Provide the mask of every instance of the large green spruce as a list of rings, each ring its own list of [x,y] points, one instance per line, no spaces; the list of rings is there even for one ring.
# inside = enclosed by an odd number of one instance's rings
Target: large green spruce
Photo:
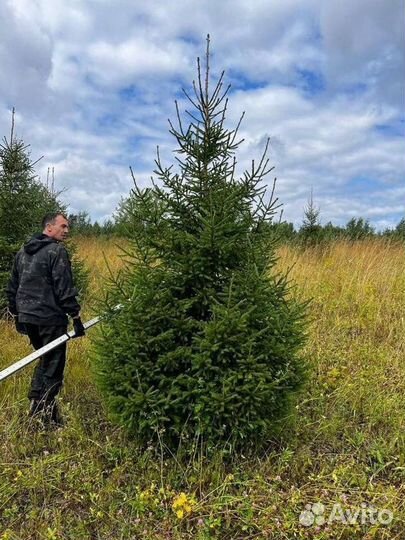
[[[266,224],[275,216],[275,200],[266,194],[264,178],[270,171],[265,151],[261,160],[237,179],[235,152],[238,146],[238,128],[229,131],[225,124],[228,88],[223,90],[223,73],[212,92],[209,87],[209,50],[203,75],[198,61],[198,78],[193,87],[193,95],[185,93],[193,109],[187,113],[188,125],[184,125],[177,103],[177,123],[170,125],[170,130],[177,142],[177,158],[173,166],[164,166],[158,153],[155,172],[157,179],[150,188],[140,189],[136,186],[120,209],[131,243],[124,255],[124,268],[110,286],[106,302],[111,308],[96,340],[95,357],[97,378],[113,416],[144,444],[157,439],[171,447],[185,441],[240,450],[272,436],[274,424],[287,414],[294,395],[303,382],[305,371],[300,351],[305,335],[305,307],[293,299],[287,277],[274,271],[276,261],[274,237]],[[124,305],[120,312],[111,309],[118,302]]]

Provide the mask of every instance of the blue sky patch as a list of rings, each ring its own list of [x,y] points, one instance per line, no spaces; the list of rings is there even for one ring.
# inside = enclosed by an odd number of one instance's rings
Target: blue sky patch
[[[307,94],[312,95],[316,95],[320,93],[325,90],[325,80],[321,72],[313,71],[302,69],[297,69],[296,72],[297,76],[295,84],[303,89]]]

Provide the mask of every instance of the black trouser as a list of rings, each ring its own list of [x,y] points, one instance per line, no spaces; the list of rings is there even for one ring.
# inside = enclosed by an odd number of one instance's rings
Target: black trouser
[[[66,358],[66,342],[65,342],[42,356],[39,360],[34,371],[28,398],[36,400],[43,400],[48,403],[52,403],[61,388],[63,380],[63,375]],[[27,333],[32,345],[36,350],[44,346],[67,332],[67,326],[42,326],[26,323]]]

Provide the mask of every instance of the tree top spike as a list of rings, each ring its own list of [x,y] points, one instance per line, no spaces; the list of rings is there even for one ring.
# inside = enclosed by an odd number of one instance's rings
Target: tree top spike
[[[13,107],[12,110],[12,116],[11,129],[10,140],[10,144],[14,143],[13,142],[14,135],[15,117],[15,107]]]
[[[211,35],[207,34],[206,43],[207,41],[206,52],[206,67],[205,88],[205,93],[206,103],[208,103],[209,99],[209,71],[210,67],[209,63],[210,55],[210,36]]]

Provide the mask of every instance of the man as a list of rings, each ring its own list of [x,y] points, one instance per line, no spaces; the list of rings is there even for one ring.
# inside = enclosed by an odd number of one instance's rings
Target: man
[[[9,303],[9,310],[15,318],[16,326],[19,332],[27,334],[33,347],[39,349],[67,332],[68,315],[72,317],[76,337],[84,335],[84,328],[80,318],[80,306],[76,299],[78,293],[73,283],[70,260],[63,244],[69,234],[69,224],[65,216],[59,212],[45,215],[42,221],[43,234],[34,235],[16,254],[11,276],[6,290]],[[66,357],[66,342],[41,357],[34,372],[28,397],[31,401],[30,416],[38,415],[48,424],[63,425],[56,401],[56,397],[61,388]]]

